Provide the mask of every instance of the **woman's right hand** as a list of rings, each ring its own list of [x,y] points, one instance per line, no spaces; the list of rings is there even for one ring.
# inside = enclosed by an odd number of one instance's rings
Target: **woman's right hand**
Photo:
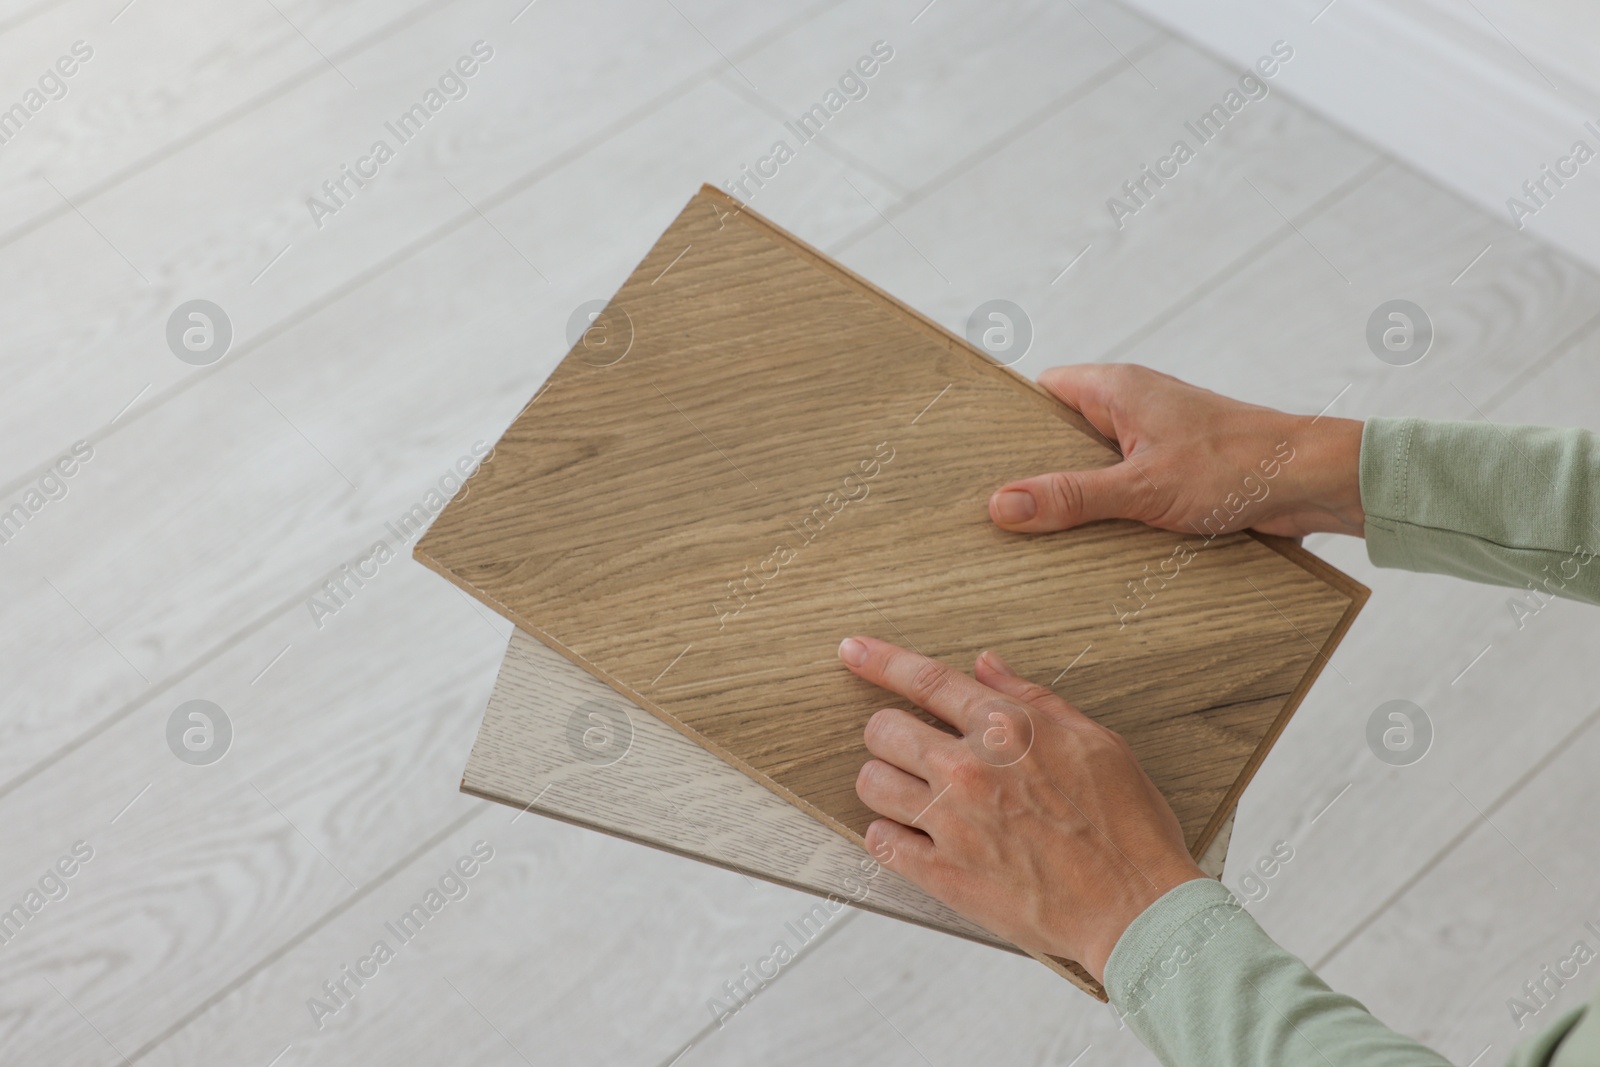
[[[1001,486],[989,500],[990,517],[1004,529],[1027,533],[1058,531],[1088,522],[1113,518],[1133,519],[1162,529],[1206,535],[1248,529],[1292,538],[1319,531],[1363,535],[1364,519],[1358,478],[1363,423],[1355,420],[1294,415],[1233,400],[1141,366],[1121,364],[1084,364],[1052,368],[1041,373],[1038,382],[1120,446],[1123,461],[1101,469],[1038,474]]]

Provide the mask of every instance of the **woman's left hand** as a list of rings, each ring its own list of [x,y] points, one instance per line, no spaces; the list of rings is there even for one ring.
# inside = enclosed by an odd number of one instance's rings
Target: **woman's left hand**
[[[875,758],[861,767],[857,795],[882,817],[867,828],[867,847],[880,861],[993,933],[1029,951],[1069,957],[1102,980],[1106,961],[1123,931],[1151,903],[1179,884],[1204,876],[1189,854],[1176,818],[1121,736],[1097,724],[1050,690],[1017,676],[994,652],[986,652],[977,659],[974,679],[940,662],[868,636],[843,641],[839,656],[856,675],[903,696],[959,732],[955,737],[896,707],[877,711],[867,723],[864,741]]]

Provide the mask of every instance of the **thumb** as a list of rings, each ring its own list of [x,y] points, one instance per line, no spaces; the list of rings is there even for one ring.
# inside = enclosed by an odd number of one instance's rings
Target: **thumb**
[[[1141,518],[1146,510],[1150,485],[1131,463],[1123,461],[1098,470],[1051,473],[1011,483],[998,489],[989,502],[990,516],[997,525],[1016,532],[1046,532],[1063,530],[1089,522],[1114,518]]]

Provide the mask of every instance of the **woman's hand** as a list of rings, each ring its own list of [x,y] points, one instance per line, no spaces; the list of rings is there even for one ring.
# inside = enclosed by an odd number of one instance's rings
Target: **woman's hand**
[[[869,825],[867,846],[880,861],[990,931],[1027,950],[1069,957],[1102,980],[1106,961],[1123,931],[1149,905],[1178,884],[1204,876],[1190,857],[1176,818],[1121,736],[1097,724],[1047,689],[1016,676],[997,654],[986,652],[976,661],[976,681],[946,665],[871,637],[853,637],[841,643],[839,656],[856,675],[905,697],[961,733],[955,737],[898,708],[879,710],[868,722],[864,739],[874,758],[863,766],[856,785],[861,800],[884,817]]]
[[[1361,421],[1292,415],[1226,398],[1141,366],[1112,364],[1087,364],[1046,369],[1038,380],[1119,446],[1125,459],[1101,470],[1047,473],[1004,485],[990,497],[990,516],[1000,527],[1019,532],[1049,532],[1103,519],[1128,518],[1173,531],[1213,534],[1246,528],[1294,538],[1318,531],[1363,535],[1364,520],[1359,483]]]

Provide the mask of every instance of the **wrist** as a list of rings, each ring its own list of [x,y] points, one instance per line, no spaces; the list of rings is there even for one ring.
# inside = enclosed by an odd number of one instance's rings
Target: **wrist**
[[[1106,966],[1121,937],[1142,914],[1173,889],[1190,881],[1209,878],[1195,863],[1185,860],[1162,872],[1152,872],[1149,878],[1140,878],[1137,892],[1130,894],[1119,907],[1109,909],[1105,921],[1100,924],[1095,936],[1091,937],[1079,951],[1079,963],[1098,981],[1104,983]]]
[[[1360,493],[1360,455],[1364,423],[1359,420],[1320,417],[1292,416],[1284,437],[1295,451],[1292,461],[1286,465],[1294,490],[1289,496],[1292,523],[1300,534],[1329,532],[1364,537],[1365,516]]]

